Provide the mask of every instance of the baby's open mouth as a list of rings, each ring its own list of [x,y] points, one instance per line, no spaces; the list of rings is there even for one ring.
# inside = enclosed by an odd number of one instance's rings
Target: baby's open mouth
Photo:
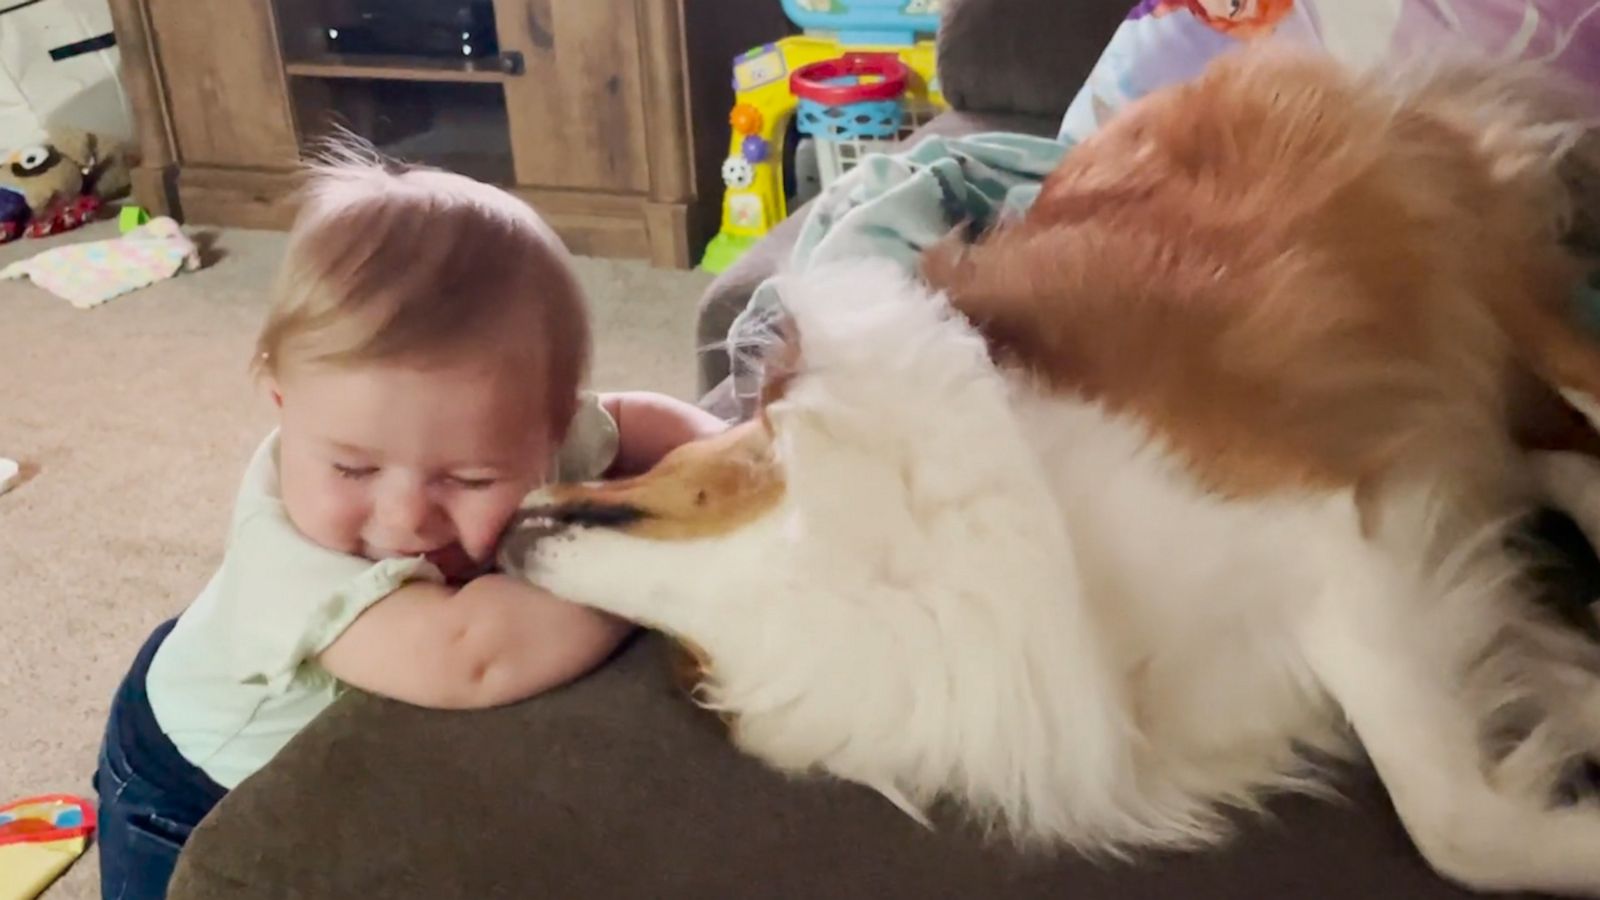
[[[438,569],[448,581],[464,580],[477,573],[479,566],[458,543],[451,544],[422,554],[424,559]]]

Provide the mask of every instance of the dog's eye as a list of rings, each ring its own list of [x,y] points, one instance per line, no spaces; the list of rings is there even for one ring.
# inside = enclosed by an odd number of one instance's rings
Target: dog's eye
[[[1231,0],[1228,13],[1229,17],[1237,16],[1242,10],[1246,0]]]
[[[698,490],[695,496],[694,505],[698,507],[704,506],[708,501],[708,493],[704,490]]]

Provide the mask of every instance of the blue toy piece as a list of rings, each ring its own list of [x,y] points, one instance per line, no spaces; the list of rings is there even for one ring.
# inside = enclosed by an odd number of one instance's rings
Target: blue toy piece
[[[20,192],[0,187],[0,244],[21,236],[32,215],[25,196]]]
[[[755,134],[749,134],[744,137],[741,143],[741,156],[752,165],[766,161],[770,154],[770,145],[766,140]]]
[[[874,139],[886,139],[894,137],[901,128],[904,117],[903,104],[898,100],[866,101],[835,105],[823,103],[800,97],[797,107],[797,127],[800,132],[827,140]],[[838,79],[828,83],[854,83],[850,80]]]
[[[786,16],[802,28],[834,32],[842,45],[908,46],[914,43],[918,33],[934,33],[938,26],[939,0],[781,0]]]

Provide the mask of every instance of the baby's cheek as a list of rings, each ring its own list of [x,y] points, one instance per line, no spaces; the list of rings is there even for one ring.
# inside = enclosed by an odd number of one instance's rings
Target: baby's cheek
[[[355,553],[361,550],[361,535],[366,519],[366,507],[359,489],[346,480],[335,477],[320,477],[313,471],[285,467],[282,476],[282,490],[285,506],[291,520],[300,531],[319,545],[345,553]]]
[[[476,560],[480,562],[491,558],[499,538],[513,516],[526,492],[519,487],[505,487],[482,492],[460,507],[456,515],[457,534],[463,548]]]

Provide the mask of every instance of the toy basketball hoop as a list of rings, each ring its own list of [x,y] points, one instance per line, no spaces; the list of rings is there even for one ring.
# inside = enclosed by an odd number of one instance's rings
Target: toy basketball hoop
[[[904,117],[903,101],[910,70],[896,55],[888,53],[849,53],[841,57],[812,63],[792,71],[789,88],[797,99],[796,118],[798,131],[825,140],[892,138],[900,131]]]

